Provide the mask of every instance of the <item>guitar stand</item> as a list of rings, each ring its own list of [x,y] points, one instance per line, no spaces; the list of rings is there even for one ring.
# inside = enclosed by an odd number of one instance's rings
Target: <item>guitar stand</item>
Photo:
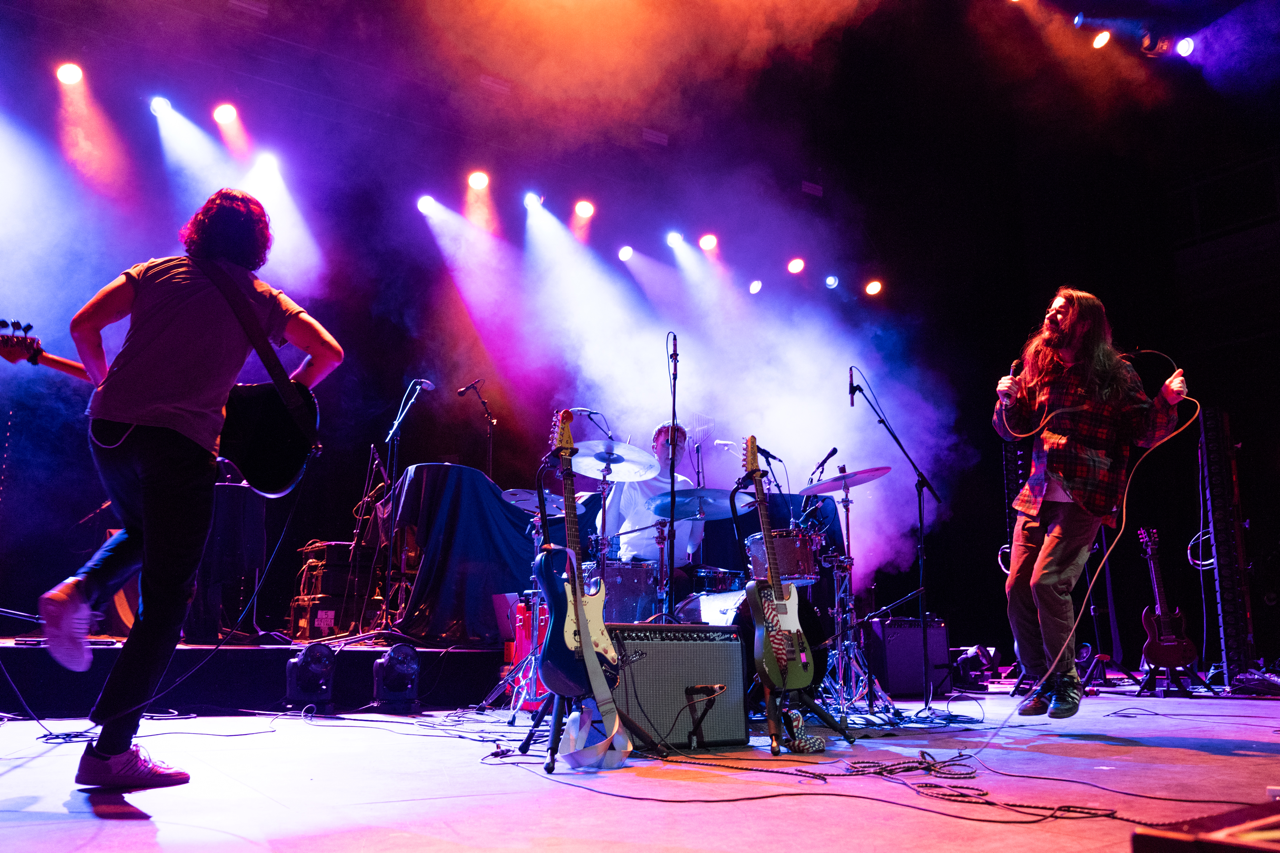
[[[1219,696],[1218,692],[1201,677],[1194,667],[1172,666],[1164,667],[1152,666],[1148,670],[1137,691],[1136,696],[1141,696],[1146,691],[1150,689],[1152,696],[1160,697],[1164,695],[1164,691],[1159,690],[1156,686],[1156,680],[1161,670],[1164,670],[1167,684],[1165,691],[1171,691],[1184,698],[1194,698],[1192,694],[1179,676],[1185,676],[1193,682],[1208,690],[1213,696]]]
[[[533,717],[530,730],[517,749],[520,754],[528,754],[537,730],[549,711],[552,717],[547,759],[544,765],[544,771],[549,774],[554,772],[566,712],[576,707],[581,712],[585,696],[567,697],[553,693],[544,700],[542,705]],[[669,753],[656,742],[619,707],[616,711],[619,720],[632,736],[643,745],[646,750],[654,753],[664,759]]]
[[[784,737],[778,699],[798,701],[810,713],[817,717],[825,726],[838,734],[849,744],[855,743],[855,739],[849,734],[846,728],[838,723],[830,713],[802,690],[775,691],[762,684],[765,694],[766,716],[770,740],[771,755],[780,756],[782,746],[791,742],[790,737]]]

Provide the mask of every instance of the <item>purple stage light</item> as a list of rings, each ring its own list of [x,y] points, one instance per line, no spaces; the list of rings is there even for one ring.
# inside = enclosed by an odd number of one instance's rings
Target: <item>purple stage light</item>
[[[831,275],[826,277],[825,284],[828,289],[835,289],[839,284],[839,280],[837,276]]]
[[[761,291],[763,284],[761,280],[755,280],[750,283],[749,288],[749,293],[753,295],[757,294]]]
[[[417,207],[420,212],[425,215],[429,215],[436,203],[432,197],[428,195],[422,195],[417,202]]]
[[[150,103],[150,110],[154,115],[159,116],[172,112],[172,105],[168,100],[162,97],[154,97]]]
[[[629,246],[624,246],[618,251],[618,256],[621,261],[625,262],[631,259],[634,253],[633,248]]]
[[[682,235],[676,232],[669,232],[666,238],[667,245],[673,248],[681,244],[683,241]]]
[[[1193,52],[1195,45],[1194,40],[1188,37],[1182,39],[1177,42],[1175,49],[1178,54],[1183,57],[1187,57]]]

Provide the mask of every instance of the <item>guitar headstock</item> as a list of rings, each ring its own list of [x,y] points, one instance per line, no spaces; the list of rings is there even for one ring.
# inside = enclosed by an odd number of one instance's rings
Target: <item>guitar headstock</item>
[[[0,319],[0,357],[11,363],[29,359],[31,355],[41,349],[40,339],[29,337],[28,333],[34,327],[29,323],[24,325],[18,320],[6,321]],[[9,330],[7,334],[1,332]]]
[[[552,454],[563,458],[566,454],[570,455],[574,449],[574,442],[570,428],[573,418],[572,412],[567,409],[556,412],[553,418],[551,436]]]
[[[744,439],[742,462],[745,473],[751,474],[759,469],[758,460],[756,436],[752,435]]]
[[[1148,558],[1155,556],[1158,548],[1158,533],[1156,529],[1139,528],[1138,534],[1139,540],[1143,548],[1144,556]]]

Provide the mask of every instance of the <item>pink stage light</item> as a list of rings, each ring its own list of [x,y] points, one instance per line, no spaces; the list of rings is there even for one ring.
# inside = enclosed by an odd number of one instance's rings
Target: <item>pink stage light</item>
[[[588,201],[583,200],[576,203],[574,208],[576,216],[583,219],[591,218],[595,211],[594,205]]]
[[[230,104],[222,104],[213,110],[213,117],[216,122],[221,125],[226,125],[237,121],[238,114],[236,107]]]
[[[878,280],[874,280],[867,283],[865,287],[865,292],[869,295],[877,295],[882,292],[883,288],[882,282]]]
[[[787,265],[787,271],[793,274],[798,274],[804,270],[805,266],[805,261],[801,258],[793,258]]]
[[[706,234],[699,239],[699,246],[705,251],[712,251],[718,246],[718,238],[713,234]]]
[[[490,178],[484,171],[474,171],[468,177],[468,185],[473,189],[478,190],[482,190],[488,187]]]
[[[57,80],[66,85],[73,85],[82,81],[83,77],[82,69],[77,65],[73,63],[67,63],[58,67],[56,71]]]

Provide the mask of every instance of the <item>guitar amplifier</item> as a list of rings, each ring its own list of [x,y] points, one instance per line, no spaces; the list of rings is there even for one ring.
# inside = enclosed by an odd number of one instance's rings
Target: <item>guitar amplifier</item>
[[[868,665],[882,687],[891,697],[906,696],[921,696],[924,681],[922,672],[923,660],[921,621],[917,618],[871,619],[863,636]],[[949,644],[945,625],[940,619],[930,618],[928,628],[928,645],[931,683],[935,697],[950,693],[951,685]]]
[[[326,595],[296,596],[290,604],[289,634],[294,640],[309,641],[331,636],[337,633],[337,616],[340,603],[331,596]]]
[[[616,705],[656,741],[685,749],[748,744],[742,643],[736,626],[612,624],[606,626],[623,666],[613,696]]]

